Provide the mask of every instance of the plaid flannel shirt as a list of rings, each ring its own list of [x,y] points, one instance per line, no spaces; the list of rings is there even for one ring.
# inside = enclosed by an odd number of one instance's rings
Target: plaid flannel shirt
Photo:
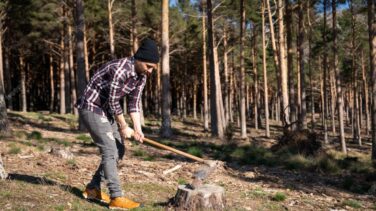
[[[147,76],[138,74],[135,72],[134,61],[134,57],[129,58],[119,59],[108,62],[99,69],[90,80],[83,94],[77,101],[76,106],[79,109],[85,109],[101,115],[111,117],[114,115],[118,115],[124,113],[119,102],[126,94],[127,98],[127,109],[129,113],[136,112],[140,112],[140,102],[143,89],[146,83]]]

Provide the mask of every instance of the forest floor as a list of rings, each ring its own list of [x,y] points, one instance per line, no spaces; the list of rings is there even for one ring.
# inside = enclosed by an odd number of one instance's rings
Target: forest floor
[[[337,139],[330,135],[330,143],[322,148],[325,153],[315,156],[307,156],[292,153],[287,150],[276,152],[270,149],[282,134],[282,128],[272,121],[271,138],[265,138],[263,130],[248,129],[250,140],[239,140],[239,130],[234,131],[231,141],[222,141],[211,138],[209,133],[204,131],[202,123],[189,118],[183,120],[174,118],[172,123],[174,135],[170,140],[158,138],[160,122],[152,118],[146,118],[144,130],[145,136],[204,158],[221,160],[222,165],[213,172],[206,182],[222,186],[225,190],[228,210],[376,210],[376,171],[370,160],[370,141],[364,138],[362,148],[352,142],[349,136],[347,140],[349,153],[348,157],[338,152],[340,148]],[[9,174],[9,180],[0,181],[0,210],[108,210],[105,204],[86,201],[81,196],[81,191],[90,179],[100,161],[98,150],[88,134],[77,131],[77,119],[72,115],[49,114],[45,112],[8,112],[12,131],[0,138],[0,150],[6,170]],[[128,142],[126,148],[126,156],[121,162],[119,171],[125,195],[130,198],[143,203],[146,207],[135,210],[168,210],[168,202],[175,194],[179,184],[191,183],[194,171],[201,165],[176,155],[144,144],[140,145],[135,142]],[[51,152],[60,149],[73,153],[69,158],[63,158]],[[168,174],[162,172],[178,165],[183,165],[180,169]],[[320,133],[317,139],[322,139]]]

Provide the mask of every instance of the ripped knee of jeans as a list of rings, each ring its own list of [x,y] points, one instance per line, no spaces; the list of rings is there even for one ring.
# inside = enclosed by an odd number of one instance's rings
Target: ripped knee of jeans
[[[106,134],[108,138],[112,140],[113,141],[115,141],[115,136],[114,138],[113,132],[107,132]]]

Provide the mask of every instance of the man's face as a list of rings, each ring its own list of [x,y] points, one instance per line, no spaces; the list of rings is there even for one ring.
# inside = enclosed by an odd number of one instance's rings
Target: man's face
[[[157,68],[157,64],[153,63],[138,61],[140,60],[135,60],[135,69],[137,73],[145,75],[150,76],[153,70]]]

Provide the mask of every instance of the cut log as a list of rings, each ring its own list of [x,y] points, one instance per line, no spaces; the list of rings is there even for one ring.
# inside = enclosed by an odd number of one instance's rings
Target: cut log
[[[1,153],[0,155],[0,178],[1,180],[6,179],[8,175],[7,174],[3,165],[2,158],[1,157]]]
[[[191,211],[210,210],[225,210],[225,199],[224,188],[219,186],[209,184],[205,184],[193,190],[189,185],[179,185],[178,190],[174,198],[173,203],[175,210],[187,210]]]

